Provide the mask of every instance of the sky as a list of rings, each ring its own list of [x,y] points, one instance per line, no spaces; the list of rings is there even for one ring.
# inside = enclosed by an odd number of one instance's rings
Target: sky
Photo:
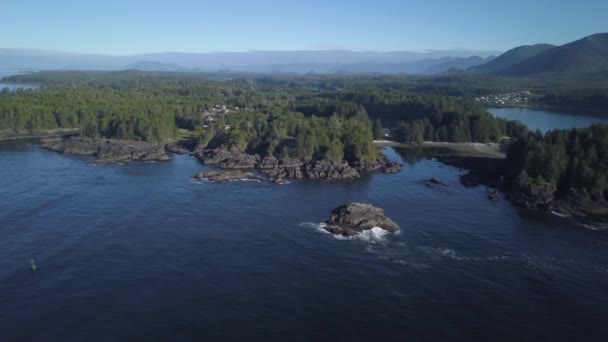
[[[407,50],[411,51],[463,49],[467,50],[504,51],[519,45],[538,43],[563,44],[594,33],[608,32],[608,0],[499,0],[428,0],[420,1],[398,0],[168,0],[131,1],[125,0],[0,0],[0,48],[22,48],[119,55],[170,51],[187,52],[243,51],[258,50],[315,50],[338,49],[365,51],[386,51]]]

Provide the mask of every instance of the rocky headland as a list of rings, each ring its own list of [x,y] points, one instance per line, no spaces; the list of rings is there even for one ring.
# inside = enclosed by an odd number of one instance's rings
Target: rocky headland
[[[360,178],[362,172],[369,172],[380,171],[386,173],[395,173],[401,171],[402,165],[389,161],[385,156],[374,161],[356,162],[351,165],[347,161],[339,162],[328,160],[308,160],[292,158],[284,158],[266,157],[262,158],[258,155],[245,153],[235,148],[229,149],[217,148],[196,151],[195,155],[203,164],[231,170],[257,170],[268,177],[269,181],[277,183],[283,183],[288,179],[344,180]]]
[[[580,188],[558,189],[554,184],[520,175],[510,174],[506,160],[502,159],[463,157],[440,158],[443,163],[469,170],[468,172],[460,176],[460,182],[467,187],[485,186],[496,189],[505,194],[505,197],[515,205],[522,208],[576,217],[585,220],[604,223],[608,220],[608,204],[603,193]],[[487,197],[494,202],[502,197],[497,192],[493,192]]]

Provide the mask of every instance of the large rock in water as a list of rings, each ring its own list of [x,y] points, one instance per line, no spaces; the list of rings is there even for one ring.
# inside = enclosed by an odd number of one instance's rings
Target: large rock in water
[[[48,139],[42,141],[42,146],[47,149],[58,152],[69,154],[88,156],[94,156],[97,158],[95,162],[99,164],[105,164],[135,161],[163,161],[170,160],[163,145],[146,143],[147,142],[109,139],[98,140],[85,137],[79,137],[73,136],[65,139]]]
[[[334,209],[325,229],[330,233],[345,236],[352,236],[360,233],[366,230],[370,230],[375,227],[378,227],[393,233],[399,231],[399,226],[393,221],[385,215],[383,209],[368,204],[356,203],[351,203]]]

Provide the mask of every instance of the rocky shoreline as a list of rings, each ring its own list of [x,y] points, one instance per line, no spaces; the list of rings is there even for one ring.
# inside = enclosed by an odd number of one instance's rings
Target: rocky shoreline
[[[193,177],[197,180],[207,180],[212,182],[221,183],[233,181],[256,181],[260,182],[265,180],[263,177],[256,175],[252,172],[248,171],[234,170],[229,171],[219,172],[201,172]]]
[[[476,187],[481,185],[496,189],[503,193],[510,202],[519,207],[526,209],[574,217],[586,221],[604,224],[608,222],[608,203],[602,193],[595,192],[584,189],[570,189],[566,191],[560,191],[552,184],[505,174],[506,167],[504,159],[475,158],[465,157],[447,157],[439,159],[444,163],[469,170],[468,172],[460,176],[460,183],[467,187]],[[488,198],[493,201],[499,200],[501,197],[497,192],[493,192]]]
[[[396,173],[402,169],[402,165],[390,161],[384,156],[374,161],[357,162],[352,165],[345,161],[341,162],[326,160],[308,160],[289,158],[261,157],[256,154],[248,154],[234,148],[230,149],[217,148],[197,151],[193,154],[204,164],[230,170],[256,170],[268,177],[269,181],[276,183],[284,183],[288,179],[342,180],[346,180],[359,178],[362,172],[369,172],[380,171],[386,173]]]
[[[122,163],[136,161],[164,161],[171,160],[163,144],[152,144],[144,142],[109,139],[102,140],[76,136],[72,136],[64,139],[59,138],[45,139],[41,140],[41,146],[46,149],[60,153],[84,156],[92,156],[96,158],[95,163],[100,164]]]

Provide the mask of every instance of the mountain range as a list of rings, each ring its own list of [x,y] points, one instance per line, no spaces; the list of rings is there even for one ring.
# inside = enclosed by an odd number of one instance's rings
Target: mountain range
[[[508,51],[487,63],[470,68],[469,71],[474,72],[492,74],[509,77],[568,76],[586,75],[608,71],[608,33],[598,33],[561,46],[556,46],[545,44],[518,47]]]
[[[95,54],[81,54],[35,50],[11,49],[0,49],[0,69],[35,70],[39,69],[54,70],[113,70],[136,69],[146,71],[224,71],[270,73],[308,73],[341,74],[366,73],[431,75],[444,74],[489,74],[506,77],[535,77],[556,76],[563,77],[604,75],[608,70],[608,33],[598,33],[564,45],[538,44],[517,47],[501,54],[495,51],[439,50],[423,51],[390,51],[386,52],[334,50],[268,51],[193,53],[170,52],[120,56]]]
[[[463,69],[489,61],[500,52],[492,51],[470,51],[458,50],[370,52],[341,50],[265,51],[197,53],[182,53],[174,52],[119,56],[92,54],[80,54],[35,50],[0,49],[0,69],[91,70],[113,70],[136,69],[148,71],[208,71],[225,70],[251,72],[316,73],[377,73],[436,74],[452,68]]]

